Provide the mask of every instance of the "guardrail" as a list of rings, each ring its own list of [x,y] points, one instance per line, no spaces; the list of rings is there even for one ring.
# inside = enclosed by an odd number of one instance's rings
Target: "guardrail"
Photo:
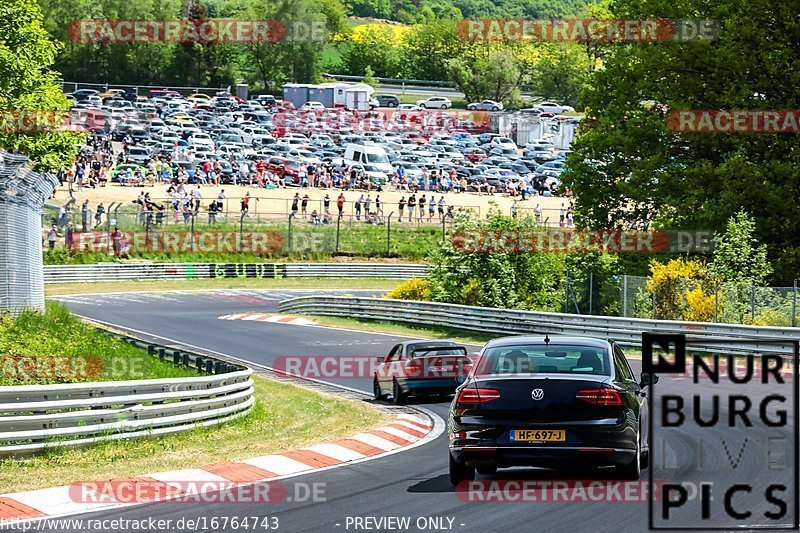
[[[252,371],[245,367],[202,356],[147,343],[125,335],[108,332],[146,349],[152,355],[211,375],[183,378],[0,387],[0,456],[17,456],[31,454],[55,447],[78,447],[102,441],[169,434],[222,423],[248,413],[254,403]]]
[[[641,333],[688,334],[693,346],[703,351],[721,353],[753,353],[791,355],[794,349],[792,343],[800,339],[800,328],[764,327],[714,323],[690,322],[552,313],[465,306],[452,304],[373,298],[311,296],[289,299],[280,303],[279,312],[335,316],[451,327],[465,330],[509,335],[534,334],[589,336],[610,339],[629,346],[641,346]]]
[[[237,278],[301,278],[305,277],[328,278],[370,278],[407,279],[424,276],[430,269],[427,265],[413,264],[369,263],[175,263],[119,263],[110,262],[82,265],[45,265],[44,270],[45,284],[60,283],[74,283],[146,280]]]

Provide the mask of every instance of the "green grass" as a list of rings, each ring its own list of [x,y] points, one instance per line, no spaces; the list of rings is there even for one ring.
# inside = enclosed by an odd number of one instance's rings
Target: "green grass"
[[[389,419],[387,415],[363,403],[338,399],[303,388],[255,376],[256,405],[247,416],[211,428],[200,428],[184,433],[153,439],[140,439],[106,442],[82,449],[53,449],[42,455],[19,459],[0,460],[0,493],[22,491],[67,484],[78,481],[103,480],[128,477],[163,471],[203,466],[219,462],[239,460],[298,448],[351,435],[380,425]]]
[[[218,279],[154,280],[111,282],[49,284],[44,287],[48,296],[95,293],[160,291],[179,290],[245,289],[372,289],[384,291],[390,290],[399,282],[395,280],[354,278],[335,279],[331,278],[250,279],[241,278],[222,278]]]
[[[190,377],[199,375],[194,371],[165,362],[147,354],[144,350],[112,337],[82,322],[57,302],[47,302],[45,313],[29,311],[14,317],[7,315],[0,317],[0,386],[4,386],[122,380]]]
[[[337,252],[337,229],[335,225],[314,226],[301,219],[292,225],[291,236],[286,223],[248,221],[243,228],[244,232],[273,232],[269,238],[270,249],[280,250],[274,253],[250,253],[245,249],[240,253],[187,252],[165,253],[132,249],[126,258],[156,261],[179,262],[265,262],[286,260],[305,261],[326,261]],[[394,214],[389,233],[385,226],[371,225],[361,222],[343,223],[339,231],[338,254],[361,258],[396,257],[414,261],[423,260],[442,244],[442,227],[440,223],[423,224],[409,223],[407,215],[401,223]],[[85,264],[118,260],[107,252],[71,251],[57,247],[54,251],[46,250],[43,255],[45,264]],[[209,231],[239,233],[239,224],[222,223],[215,225],[195,224],[195,232]],[[191,229],[183,224],[171,225],[159,228],[151,227],[153,235],[166,231],[187,232]],[[144,228],[131,222],[119,225],[121,230],[144,232]],[[448,224],[446,233],[453,232]],[[185,237],[187,243],[192,242]]]

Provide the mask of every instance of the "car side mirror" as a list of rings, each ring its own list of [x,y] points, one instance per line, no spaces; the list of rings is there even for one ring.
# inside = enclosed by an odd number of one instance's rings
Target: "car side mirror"
[[[381,363],[385,362],[386,358],[387,357],[381,356],[377,357],[377,363]]]
[[[659,381],[659,375],[647,372],[642,372],[641,377],[640,386],[643,388],[656,383]]]

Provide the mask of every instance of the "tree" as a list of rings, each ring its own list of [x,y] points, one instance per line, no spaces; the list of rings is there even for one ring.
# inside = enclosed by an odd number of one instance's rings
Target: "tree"
[[[61,90],[57,73],[51,70],[59,48],[49,37],[43,25],[43,15],[35,0],[6,0],[0,4],[0,109],[15,112],[25,112],[34,111],[49,112],[68,109],[69,105]],[[47,133],[25,134],[9,132],[0,134],[0,145],[7,150],[21,152],[39,164],[42,169],[54,170],[68,163],[75,155],[82,141],[82,135],[73,133]]]
[[[727,134],[675,133],[667,127],[663,109],[797,109],[800,97],[796,89],[800,82],[800,29],[794,4],[761,0],[745,3],[733,0],[675,2],[671,0],[617,0],[613,5],[613,15],[618,18],[718,19],[723,29],[715,40],[702,40],[616,45],[593,76],[587,95],[589,126],[577,136],[563,181],[575,194],[577,216],[587,225],[603,228],[650,225],[686,229],[723,230],[729,218],[745,207],[756,221],[756,238],[765,243],[776,274],[772,281],[789,285],[800,269],[800,212],[795,205],[800,187],[800,153],[797,136],[782,134]]]
[[[512,97],[525,78],[525,73],[521,62],[509,51],[502,49],[492,53],[487,59],[470,60],[461,57],[446,61],[448,77],[456,84],[457,89],[465,93],[465,98],[469,101],[476,101],[484,99],[490,99],[502,102]]]
[[[713,239],[714,245],[713,258],[709,266],[712,273],[721,281],[745,281],[753,285],[765,285],[773,270],[767,259],[767,249],[765,244],[759,244],[755,236],[756,230],[756,221],[744,211],[740,211],[729,219],[725,233],[717,233]]]
[[[367,65],[364,70],[364,74],[363,83],[374,87],[378,85],[378,81],[374,74],[373,70],[370,65]]]
[[[568,43],[559,43],[543,46],[543,55],[533,68],[531,80],[535,93],[548,100],[553,99],[573,106],[577,105],[585,87],[590,70],[590,62],[579,45]]]
[[[399,73],[399,51],[392,26],[386,25],[370,24],[356,34],[354,33],[346,43],[347,49],[343,57],[343,64],[347,71],[356,75],[364,72],[367,66],[371,67],[379,77],[397,77]]]

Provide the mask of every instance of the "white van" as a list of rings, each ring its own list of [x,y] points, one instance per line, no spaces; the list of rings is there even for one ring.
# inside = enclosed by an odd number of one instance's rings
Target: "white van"
[[[389,175],[393,174],[394,170],[388,157],[386,150],[382,147],[378,146],[371,142],[365,142],[361,144],[350,143],[346,147],[343,162],[348,165],[354,163],[367,164],[375,166],[381,171]]]

